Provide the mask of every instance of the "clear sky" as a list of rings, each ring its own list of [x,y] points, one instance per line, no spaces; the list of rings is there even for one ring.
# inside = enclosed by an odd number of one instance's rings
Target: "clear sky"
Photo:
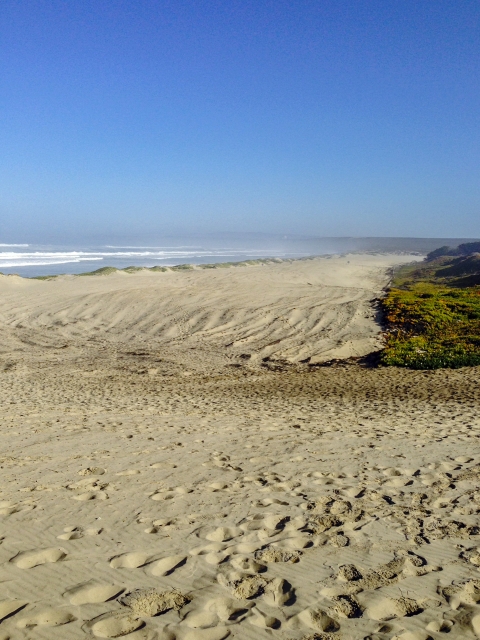
[[[0,7],[0,241],[32,241],[44,235],[74,239],[85,234],[186,232],[243,231],[329,235],[428,236],[475,237],[480,235],[480,3],[476,0],[254,0],[168,0],[2,0]]]

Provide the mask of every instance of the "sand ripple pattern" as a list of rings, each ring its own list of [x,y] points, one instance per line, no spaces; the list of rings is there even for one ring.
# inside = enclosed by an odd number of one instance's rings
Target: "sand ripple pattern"
[[[280,370],[246,362],[239,367],[224,367],[229,358],[192,349],[193,336],[168,348],[146,338],[144,344],[115,342],[91,327],[87,343],[73,340],[74,328],[58,324],[49,329],[10,328],[17,337],[1,356],[0,415],[2,432],[0,518],[0,640],[70,640],[104,638],[135,640],[220,640],[224,638],[298,640],[439,640],[446,637],[474,640],[480,636],[480,393],[477,369],[431,372],[370,369],[355,365],[327,367],[290,366]],[[30,284],[26,282],[24,306],[32,305]],[[126,274],[108,282],[126,282]]]
[[[227,350],[231,353],[247,353],[259,358],[273,357],[294,362],[310,358],[312,362],[333,358],[363,355],[373,350],[378,344],[379,329],[370,301],[379,295],[389,280],[388,268],[391,264],[412,260],[412,256],[372,256],[309,259],[270,265],[180,272],[123,274],[94,277],[67,277],[50,281],[30,281],[0,276],[2,303],[0,322],[22,342],[49,345],[52,340],[51,328],[64,340],[84,340],[93,336],[111,341],[127,342],[141,337],[160,346]]]

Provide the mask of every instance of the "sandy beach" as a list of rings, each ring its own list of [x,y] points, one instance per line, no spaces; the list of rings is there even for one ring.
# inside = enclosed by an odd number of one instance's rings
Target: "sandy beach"
[[[68,640],[119,637],[134,640],[220,640],[224,638],[297,640],[418,640],[480,637],[480,464],[479,369],[423,371],[365,367],[351,359],[381,348],[381,331],[374,302],[388,285],[392,267],[416,258],[406,255],[351,255],[256,266],[83,277],[67,276],[42,281],[0,275],[0,403],[2,434],[0,516],[0,640]],[[321,363],[343,357],[351,360],[328,367]]]

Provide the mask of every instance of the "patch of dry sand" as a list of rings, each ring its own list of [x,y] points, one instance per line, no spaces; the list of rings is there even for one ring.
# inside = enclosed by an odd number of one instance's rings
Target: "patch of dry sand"
[[[2,436],[0,515],[0,639],[42,639],[111,638],[189,640],[232,638],[410,639],[477,638],[480,634],[480,511],[479,369],[427,372],[363,368],[357,365],[318,367],[299,362],[305,354],[321,359],[335,348],[335,326],[343,326],[343,341],[358,345],[378,339],[367,301],[378,294],[388,278],[379,257],[354,257],[230,271],[170,274],[66,279],[62,281],[3,284],[1,379],[0,389]],[[324,313],[333,315],[336,303],[340,314],[350,303],[358,310],[339,324],[320,323]],[[304,310],[295,334],[288,323],[281,335],[279,310],[289,318],[295,309]],[[350,278],[342,293],[340,272],[357,271],[355,288]],[[256,338],[238,345],[235,341],[249,326]],[[176,317],[184,333],[164,335]],[[193,324],[187,322],[201,298],[204,306]],[[285,344],[267,346],[273,336],[285,335]],[[278,318],[261,325],[262,312]],[[309,310],[318,320],[310,325]],[[346,261],[358,260],[351,270]]]

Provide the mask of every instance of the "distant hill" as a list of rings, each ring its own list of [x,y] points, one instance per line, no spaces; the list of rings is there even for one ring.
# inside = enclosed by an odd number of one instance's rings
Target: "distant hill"
[[[426,258],[428,262],[429,261],[445,256],[466,256],[470,255],[474,253],[480,253],[480,240],[475,242],[465,243],[460,244],[456,247],[452,247],[445,245],[428,253]]]
[[[434,275],[438,278],[446,279],[446,282],[452,286],[459,287],[470,287],[480,285],[480,253],[474,253],[469,255],[451,259],[436,270]]]
[[[407,265],[397,270],[387,295],[381,302],[387,326],[386,343],[380,357],[380,362],[387,365],[402,366],[419,369],[452,368],[480,365],[480,242],[462,243],[453,248],[445,246],[430,252],[424,262]]]
[[[420,268],[424,275],[427,273],[436,280],[453,287],[470,287],[480,285],[480,242],[474,242],[461,244],[457,248],[446,247],[442,247],[428,254],[424,266]]]

